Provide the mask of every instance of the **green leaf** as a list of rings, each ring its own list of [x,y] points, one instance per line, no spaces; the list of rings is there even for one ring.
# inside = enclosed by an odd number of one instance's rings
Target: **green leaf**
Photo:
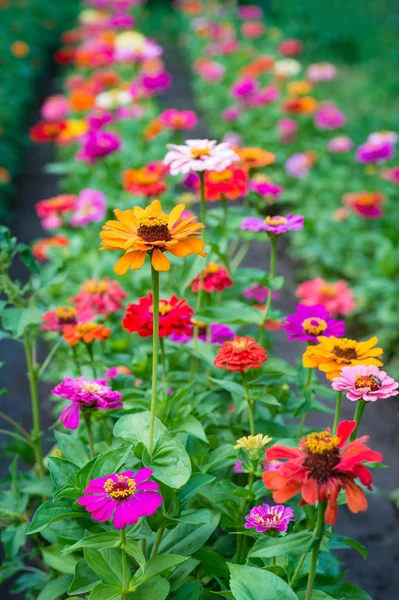
[[[27,536],[28,523],[25,522],[15,526],[10,526],[5,529],[1,532],[1,540],[4,545],[5,554],[7,559],[12,559],[16,557],[20,548],[25,544],[26,534]]]
[[[44,587],[37,598],[37,600],[53,600],[61,597],[65,595],[71,583],[72,579],[71,575],[62,575],[54,579],[49,581]]]
[[[68,460],[62,458],[54,457],[49,457],[47,462],[51,477],[52,480],[56,489],[60,489],[69,484],[71,487],[75,487],[75,478],[78,468],[74,463]]]
[[[73,434],[66,434],[59,431],[55,431],[54,434],[57,441],[57,445],[64,456],[79,467],[83,467],[89,460],[89,450],[87,446]]]
[[[45,529],[52,523],[59,520],[85,516],[85,512],[74,507],[74,503],[73,499],[67,498],[63,498],[53,501],[51,500],[47,501],[40,505],[33,517],[27,533],[30,534],[36,533]]]
[[[32,307],[23,309],[11,308],[12,307],[3,309],[2,314],[2,320],[3,328],[12,333],[13,337],[17,338],[21,337],[25,330],[30,325],[36,325],[41,322],[42,312],[40,309]]]
[[[230,587],[236,600],[297,600],[297,596],[285,581],[272,573],[263,569],[228,563],[230,574]]]
[[[219,379],[211,377],[210,380],[211,381],[216,384],[220,387],[226,390],[232,394],[236,394],[240,396],[240,397],[244,397],[245,395],[245,390],[243,386],[239,384],[229,380],[225,379]]]
[[[282,556],[288,554],[302,554],[309,551],[312,547],[314,539],[312,533],[308,532],[300,532],[289,534],[283,537],[264,537],[257,540],[248,555],[253,558],[270,558],[274,556]]]
[[[82,594],[86,593],[90,591],[96,586],[99,581],[99,577],[89,566],[84,558],[81,558],[76,565],[74,578],[69,588],[68,593],[70,595],[75,595]]]
[[[342,549],[348,546],[352,548],[358,552],[366,561],[368,557],[368,553],[367,548],[355,540],[351,538],[336,534],[331,535],[331,548],[338,548]]]
[[[193,473],[189,480],[181,490],[179,494],[179,499],[182,504],[185,504],[198,493],[198,490],[205,486],[210,484],[215,481],[216,477],[205,473]]]
[[[334,598],[348,600],[373,600],[370,595],[358,587],[352,584],[348,583],[345,583],[334,586],[323,586],[324,590]]]
[[[177,426],[173,428],[172,433],[187,433],[207,443],[208,443],[207,437],[203,427],[201,423],[200,423],[194,416],[190,415],[180,420]]]
[[[176,567],[189,559],[186,557],[174,554],[159,554],[149,560],[146,564],[144,571],[138,571],[132,578],[129,585],[140,585],[146,581],[172,568]]]
[[[119,419],[114,428],[114,435],[123,439],[135,445],[141,442],[145,445],[142,460],[144,466],[152,469],[155,478],[173,488],[179,488],[187,482],[191,474],[191,461],[184,447],[179,440],[173,438],[169,432],[159,419],[155,419],[153,450],[151,458],[146,450],[149,442],[149,431],[150,411],[130,415],[126,415]]]
[[[170,584],[168,580],[162,577],[155,577],[141,585],[140,585],[138,589],[129,595],[129,600],[165,600],[168,596],[170,589]]]
[[[312,590],[312,596],[311,600],[335,600],[331,596],[324,592],[319,590]],[[299,592],[298,591],[297,596],[298,600],[306,600],[306,590],[303,590]]]
[[[130,454],[132,453],[132,449],[130,445],[109,450],[98,457],[90,473],[89,478],[92,479],[103,477],[111,473],[117,472],[125,462]]]
[[[43,558],[45,564],[54,569],[62,573],[74,575],[77,561],[77,558],[71,555],[67,556],[63,553],[63,545],[58,545],[47,546],[41,549],[42,554]]]
[[[101,583],[94,588],[92,590],[89,597],[89,600],[119,600],[122,598],[121,587],[118,587]]]
[[[203,546],[215,530],[219,523],[220,518],[220,514],[214,514],[211,524],[206,523],[202,525],[196,525],[181,523],[172,530],[167,532],[164,536],[159,548],[159,551],[163,553],[177,554],[185,556],[189,556]]]
[[[119,548],[121,539],[120,536],[117,532],[109,531],[88,536],[80,540],[74,544],[65,549],[63,553],[70,553],[82,548],[92,548],[100,550],[110,548]]]
[[[84,556],[90,568],[99,576],[103,583],[113,586],[120,586],[122,583],[122,575],[121,552],[115,549],[106,549],[100,552],[91,548],[84,548]]]

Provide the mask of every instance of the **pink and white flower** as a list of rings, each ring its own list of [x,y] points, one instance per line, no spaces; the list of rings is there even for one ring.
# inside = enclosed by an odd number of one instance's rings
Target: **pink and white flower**
[[[332,388],[337,391],[344,391],[348,399],[352,401],[364,400],[373,402],[379,399],[385,399],[398,394],[399,383],[392,378],[388,376],[386,372],[373,365],[359,365],[357,366],[347,366],[343,368],[339,377],[335,377],[332,382]]]
[[[163,162],[170,167],[170,171],[171,175],[187,174],[191,171],[202,171],[211,170],[219,172],[224,170],[239,159],[228,143],[218,143],[214,140],[205,139],[201,140],[196,139],[194,140],[186,140],[185,145],[168,144],[167,147],[169,151],[166,155]]]

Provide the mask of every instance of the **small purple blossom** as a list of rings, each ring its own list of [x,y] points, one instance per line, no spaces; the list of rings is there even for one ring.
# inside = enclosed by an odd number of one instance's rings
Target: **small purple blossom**
[[[258,82],[254,79],[249,77],[243,77],[236,82],[231,88],[231,93],[232,97],[244,103],[244,104],[254,99],[259,90]]]
[[[395,146],[393,142],[388,139],[377,139],[373,141],[368,141],[358,147],[356,151],[356,161],[362,163],[377,163],[387,161],[393,158],[395,154]]]
[[[304,216],[288,214],[286,217],[278,216],[267,216],[264,220],[256,217],[249,217],[242,220],[241,230],[247,230],[255,232],[265,231],[275,235],[279,235],[291,230],[300,230],[303,228]]]
[[[106,197],[102,192],[88,187],[80,192],[77,198],[73,213],[70,219],[70,223],[72,227],[81,227],[93,222],[100,222],[104,219],[106,212]]]
[[[172,80],[171,76],[168,72],[164,71],[159,73],[153,74],[148,73],[143,76],[141,81],[142,85],[146,91],[156,94],[160,94],[164,92],[170,88]]]
[[[210,324],[209,338],[209,342],[212,344],[222,345],[226,340],[233,339],[236,334],[231,328],[224,324],[216,323]],[[173,333],[170,337],[171,340],[178,343],[188,343],[192,339],[191,335],[182,334],[178,335]],[[207,341],[207,334],[206,327],[202,326],[199,327],[198,339],[203,341]]]
[[[236,461],[233,466],[233,472],[239,474],[244,472],[243,469],[243,465],[242,461]]]
[[[254,300],[262,305],[266,301],[269,295],[269,290],[267,287],[260,285],[256,285],[243,291],[243,296],[248,299]],[[272,293],[272,297],[276,297],[278,294],[277,290]]]
[[[246,522],[243,527],[247,529],[255,528],[258,533],[262,533],[267,532],[271,535],[286,532],[290,521],[294,520],[294,513],[291,508],[280,505],[271,506],[267,504],[265,504],[252,508],[249,514],[245,516]]]
[[[103,131],[102,129],[91,129],[84,137],[83,144],[76,156],[78,160],[89,162],[92,166],[96,161],[97,159],[102,158],[120,149],[122,142],[116,133]]]
[[[271,196],[276,199],[283,191],[282,187],[277,185],[271,181],[269,181],[259,174],[250,180],[249,189],[256,192],[263,197]]]
[[[64,426],[70,429],[78,429],[80,418],[80,411],[109,410],[107,409],[119,408],[123,406],[121,393],[113,390],[108,386],[105,379],[87,379],[82,376],[75,379],[65,377],[62,382],[52,389],[52,393],[66,399],[70,400],[71,404],[64,409],[60,416],[60,422],[64,423]]]
[[[305,153],[295,153],[286,160],[285,167],[286,173],[292,177],[299,179],[302,179],[306,177],[313,163],[309,158],[309,156]]]
[[[288,341],[296,340],[317,342],[318,336],[322,336],[329,337],[333,336],[338,338],[342,337],[345,331],[345,324],[343,320],[337,320],[330,318],[330,314],[323,305],[317,305],[309,306],[302,304],[297,305],[295,313],[286,317],[285,322],[280,328],[284,330],[289,334]]]

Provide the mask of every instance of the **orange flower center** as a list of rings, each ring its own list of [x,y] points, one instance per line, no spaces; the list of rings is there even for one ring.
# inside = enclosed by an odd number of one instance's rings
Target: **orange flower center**
[[[230,168],[220,172],[214,171],[209,172],[208,176],[211,183],[220,183],[229,181],[233,178],[233,174]]]
[[[237,337],[236,337],[232,343],[232,348],[233,346],[234,350],[242,351],[246,349],[247,349],[247,342],[246,338],[242,337],[243,338]]]
[[[98,326],[97,324],[92,322],[87,322],[89,323],[82,323],[77,325],[76,328],[76,332],[80,335],[84,335],[88,333],[90,333],[95,330]]]
[[[171,123],[177,127],[182,126],[185,124],[186,120],[184,116],[179,114],[175,114],[171,116]]]
[[[129,478],[128,476],[118,475],[117,478],[117,482],[110,478],[106,480],[104,485],[104,489],[108,494],[110,498],[115,499],[120,501],[130,497],[134,496],[136,489],[136,483],[133,478]]]
[[[172,238],[168,226],[168,216],[164,214],[153,216],[145,216],[140,219],[137,235],[141,237],[145,242],[152,243],[159,241],[170,241]]]
[[[302,326],[305,332],[309,335],[319,336],[325,331],[327,327],[327,323],[323,320],[316,317],[306,319],[302,322]]]
[[[159,178],[158,175],[146,169],[140,169],[135,173],[134,178],[138,184],[143,185],[149,185],[157,182]]]
[[[90,280],[85,283],[84,286],[85,291],[86,291],[92,294],[103,293],[107,290],[109,286],[109,282],[105,280],[100,281],[99,279],[93,279],[95,280]]]
[[[377,391],[382,385],[381,381],[374,373],[369,375],[357,375],[355,379],[355,388],[358,389],[369,388],[370,391]]]
[[[336,296],[336,290],[334,285],[332,284],[326,284],[322,286],[321,290],[320,290],[322,295],[329,298],[335,298]]]
[[[285,217],[273,216],[275,217],[267,216],[265,219],[265,223],[272,226],[276,226],[281,225],[286,223],[287,219]]]
[[[191,149],[191,153],[194,159],[200,159],[204,156],[208,156],[211,152],[211,148],[207,146],[203,148],[198,148],[194,145]]]

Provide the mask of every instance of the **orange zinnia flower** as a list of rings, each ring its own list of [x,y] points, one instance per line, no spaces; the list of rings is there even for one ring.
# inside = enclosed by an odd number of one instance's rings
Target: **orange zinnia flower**
[[[383,351],[382,348],[374,348],[379,339],[375,336],[364,342],[358,342],[352,339],[321,336],[317,338],[320,343],[314,346],[308,346],[303,356],[303,366],[307,368],[318,368],[326,373],[326,377],[331,381],[334,377],[338,377],[341,373],[342,368],[346,366],[367,365],[381,366],[383,363],[376,358],[382,355]]]
[[[249,369],[254,368],[260,368],[262,363],[267,361],[267,355],[265,350],[250,336],[243,337],[235,336],[232,341],[225,341],[222,347],[219,348],[217,355],[214,361],[215,366],[219,368],[225,368],[229,371],[245,372]]]
[[[63,337],[70,346],[75,346],[79,341],[83,341],[86,344],[92,343],[96,340],[103,341],[110,336],[111,330],[98,323],[89,322],[72,325],[66,325],[63,329]]]
[[[159,196],[165,192],[167,188],[166,184],[162,179],[168,168],[160,161],[154,161],[139,169],[129,169],[123,172],[123,187],[129,192],[133,194],[145,195],[147,198]]]
[[[191,254],[207,255],[203,252],[204,241],[198,238],[200,234],[199,230],[205,226],[201,223],[195,221],[197,217],[193,216],[186,219],[180,219],[185,208],[184,204],[176,205],[169,215],[163,213],[161,204],[159,200],[155,200],[144,209],[137,206],[130,210],[122,211],[116,208],[114,212],[117,220],[107,221],[100,235],[102,239],[102,249],[123,250],[124,254],[117,262],[114,269],[117,274],[121,275],[127,272],[129,268],[134,270],[142,268],[147,253],[151,253],[151,265],[157,271],[169,271],[170,263],[164,253],[169,252],[175,256],[185,257]]]
[[[288,113],[309,114],[314,113],[318,105],[317,101],[313,97],[309,96],[303,96],[301,97],[293,97],[288,99],[284,102],[282,106],[282,110]]]
[[[87,91],[83,90],[76,90],[70,95],[69,100],[69,104],[72,109],[77,112],[84,112],[94,107],[95,101],[95,96],[91,93]]]
[[[272,153],[256,147],[246,147],[244,148],[235,148],[234,151],[239,157],[243,167],[245,170],[249,171],[250,169],[262,167],[275,163],[275,155]]]
[[[163,126],[159,118],[156,118],[151,121],[147,126],[144,131],[144,139],[147,141],[151,141],[157,137],[162,131],[163,130]]]

